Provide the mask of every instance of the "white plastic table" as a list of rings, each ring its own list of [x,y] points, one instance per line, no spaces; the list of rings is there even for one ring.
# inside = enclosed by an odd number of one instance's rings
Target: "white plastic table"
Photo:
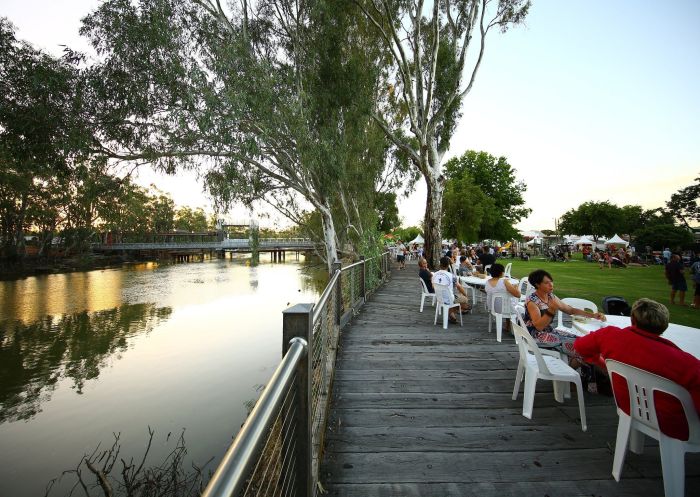
[[[475,287],[485,288],[486,282],[487,280],[491,279],[490,277],[482,278],[475,276],[459,276],[460,283],[469,285]],[[510,278],[509,280],[511,284],[516,285],[519,283],[519,279]],[[476,292],[472,292],[473,296],[473,304],[476,304]]]
[[[682,350],[691,354],[700,360],[700,329],[670,323],[667,329],[661,336],[672,342]],[[607,320],[606,322],[590,319],[582,322],[571,319],[574,328],[583,333],[587,334],[609,325],[615,326],[619,328],[624,328],[631,325],[630,317],[610,315],[606,315]]]

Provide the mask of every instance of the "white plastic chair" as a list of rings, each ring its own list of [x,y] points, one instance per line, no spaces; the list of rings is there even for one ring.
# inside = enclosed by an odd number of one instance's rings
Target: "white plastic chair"
[[[659,441],[665,497],[683,497],[685,473],[684,457],[686,452],[700,452],[700,421],[689,392],[684,388],[668,379],[646,371],[611,359],[606,359],[606,365],[612,381],[613,374],[617,374],[626,380],[629,397],[630,415],[617,407],[619,419],[612,474],[617,482],[620,478],[628,443],[633,452],[642,454],[644,443],[644,433]],[[660,431],[654,399],[655,391],[667,393],[676,398],[682,406],[688,426],[689,436],[687,442],[668,436]],[[613,389],[617,406],[619,401]]]
[[[535,341],[526,329],[517,324],[513,324],[513,331],[517,338],[520,356],[512,399],[516,401],[519,390],[520,383],[525,379],[523,407],[523,416],[531,420],[533,411],[536,383],[538,379],[549,380],[553,382],[554,396],[557,402],[563,402],[568,383],[575,383],[577,391],[582,430],[587,430],[583,393],[581,378],[575,370],[559,358],[557,351],[540,350]]]
[[[491,325],[492,317],[494,318],[496,325],[496,337],[498,342],[502,342],[502,335],[503,319],[510,319],[515,315],[515,311],[512,308],[510,294],[506,294],[501,292],[495,292],[487,295],[487,307],[489,311],[489,334],[491,331]]]
[[[511,278],[511,273],[512,263],[508,263],[505,267],[504,272],[504,276],[507,278]]]
[[[430,293],[428,290],[424,280],[419,277],[421,285],[421,297],[420,312],[423,312],[424,304],[426,298],[432,298],[432,305],[435,306],[435,301],[436,297],[434,293]]]
[[[485,265],[483,269],[484,270],[484,274],[490,275],[490,269],[492,265],[488,264],[490,265]]]
[[[514,312],[511,315],[511,322],[521,326],[522,328],[526,328],[524,319],[525,313],[525,306],[519,303],[512,307]],[[520,341],[516,335],[515,339],[517,344]]]
[[[441,312],[443,316],[443,328],[448,329],[448,322],[449,310],[456,307],[460,318],[460,327],[463,323],[460,304],[457,301],[451,304],[443,302],[443,291],[447,291],[452,292],[452,288],[447,285],[441,285],[433,282],[437,303],[435,312],[434,325],[437,323],[437,317]]]
[[[521,295],[519,300],[522,303],[526,302],[528,296],[534,291],[534,287],[529,283],[527,275],[519,280],[518,287]]]
[[[587,308],[592,310],[595,313],[599,311],[596,304],[591,301],[585,299],[575,298],[563,298],[562,302],[572,307],[583,310]],[[563,312],[557,310],[557,319],[558,319],[556,328],[561,329],[574,334],[580,335],[584,335],[584,333],[578,332],[576,329],[567,327],[563,325]]]

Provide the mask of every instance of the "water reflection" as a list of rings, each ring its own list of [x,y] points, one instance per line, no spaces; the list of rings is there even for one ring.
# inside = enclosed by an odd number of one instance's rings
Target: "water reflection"
[[[129,338],[137,334],[148,333],[162,321],[167,319],[173,311],[168,307],[157,308],[152,302],[132,305],[126,304],[112,309],[95,312],[84,312],[57,317],[47,316],[28,325],[19,320],[3,322],[0,326],[0,422],[30,419],[40,412],[42,404],[49,399],[58,381],[63,378],[72,379],[72,387],[78,393],[82,393],[85,382],[98,377],[101,369],[107,366],[129,347]],[[81,288],[90,287],[89,282]]]
[[[0,320],[11,318],[29,324],[48,316],[53,316],[84,311],[98,311],[118,307],[122,302],[122,288],[123,272],[118,270],[103,270],[38,276],[16,281],[8,281],[0,282]]]

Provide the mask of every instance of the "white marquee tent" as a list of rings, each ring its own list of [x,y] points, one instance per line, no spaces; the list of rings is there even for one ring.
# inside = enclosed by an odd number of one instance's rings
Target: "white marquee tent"
[[[408,245],[419,244],[424,244],[424,239],[419,233],[414,239],[408,242]]]
[[[629,243],[620,237],[616,234],[613,237],[605,242],[605,245],[622,245],[627,246]]]
[[[595,245],[595,242],[587,237],[585,236],[580,237],[575,243],[575,245]]]

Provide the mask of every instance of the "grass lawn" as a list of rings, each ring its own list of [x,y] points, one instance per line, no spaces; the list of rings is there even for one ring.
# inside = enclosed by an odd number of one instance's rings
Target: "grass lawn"
[[[513,263],[511,274],[518,278],[526,276],[535,269],[544,269],[554,277],[554,292],[559,298],[570,297],[584,298],[596,303],[601,309],[603,296],[621,296],[631,304],[639,298],[644,297],[653,299],[666,305],[670,312],[671,322],[693,327],[700,328],[700,309],[669,304],[670,286],[667,282],[662,266],[636,267],[629,267],[625,269],[599,269],[598,263],[590,263],[575,259],[568,262],[551,262],[532,257],[530,261],[522,261],[518,259],[497,259],[502,264]],[[694,286],[690,275],[685,272],[689,288],[685,300],[688,305],[693,301]]]

